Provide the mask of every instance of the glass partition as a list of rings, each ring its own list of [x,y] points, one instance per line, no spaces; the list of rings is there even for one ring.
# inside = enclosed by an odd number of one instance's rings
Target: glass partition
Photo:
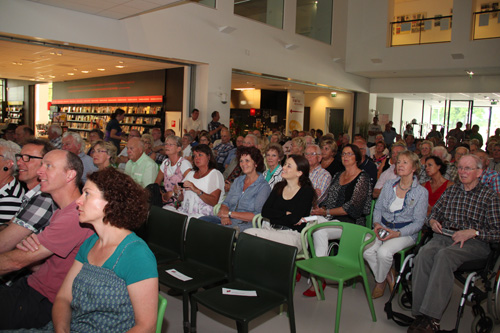
[[[483,142],[485,145],[489,136],[489,128],[491,116],[491,106],[474,106],[472,110],[472,118],[471,125],[479,125],[479,133],[483,138]],[[484,145],[482,148],[485,149]],[[494,133],[494,128],[493,131]]]
[[[234,0],[234,13],[237,15],[243,16],[250,19],[262,22],[275,27],[282,29],[283,27],[283,20],[284,0]]]
[[[498,1],[494,1],[488,2],[476,0],[474,4],[473,17],[473,40],[479,39],[498,38],[500,37],[500,6]]]
[[[315,1],[307,0],[297,0],[296,15],[296,33],[308,37],[330,44],[331,44],[332,21],[333,13],[333,0],[319,0]]]

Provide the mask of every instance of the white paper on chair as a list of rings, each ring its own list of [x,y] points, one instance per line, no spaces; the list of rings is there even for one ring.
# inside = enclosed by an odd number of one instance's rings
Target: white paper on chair
[[[176,278],[183,281],[187,281],[192,280],[192,278],[181,273],[174,269],[173,269],[166,270],[167,273]]]
[[[222,288],[222,293],[225,295],[244,296],[251,297],[255,297],[257,296],[257,292],[254,290],[241,290],[226,288]]]

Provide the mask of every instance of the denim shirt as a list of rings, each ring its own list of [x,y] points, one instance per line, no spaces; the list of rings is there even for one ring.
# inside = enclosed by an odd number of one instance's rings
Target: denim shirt
[[[384,186],[376,203],[373,215],[373,222],[387,227],[382,221],[382,217],[388,222],[402,223],[405,222],[413,222],[399,229],[393,229],[401,232],[401,236],[411,236],[415,241],[423,225],[426,217],[428,204],[428,192],[424,187],[420,185],[416,176],[414,176],[411,188],[406,194],[404,200],[403,209],[393,212],[388,209],[396,198],[396,194],[394,188],[400,183],[400,177],[387,182]]]
[[[270,186],[261,173],[259,173],[259,178],[244,191],[243,190],[246,175],[243,175],[236,178],[230,189],[230,190],[223,203],[228,207],[230,211],[243,212],[250,212],[255,214],[259,214],[271,191]],[[241,220],[230,219],[235,222],[239,222]]]

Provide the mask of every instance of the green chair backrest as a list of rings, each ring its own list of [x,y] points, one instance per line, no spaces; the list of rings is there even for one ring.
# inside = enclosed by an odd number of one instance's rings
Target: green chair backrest
[[[295,263],[295,259],[297,252],[297,248],[268,240],[244,233],[240,233],[235,250],[234,261],[233,279],[247,282],[275,292],[282,296],[287,297],[291,296]]]
[[[156,333],[161,333],[163,322],[165,312],[167,305],[167,299],[166,299],[160,294],[158,294],[158,313],[157,318]]]
[[[191,218],[187,230],[185,248],[185,260],[192,261],[229,273],[231,268],[232,261],[233,245],[235,238],[236,230],[234,229],[218,225],[195,218]]]
[[[376,202],[376,199],[372,199],[371,202],[370,214],[367,216],[366,217],[366,227],[370,229],[373,229],[373,213]]]
[[[373,231],[363,226],[345,222],[327,222],[312,226],[307,232],[307,238],[310,245],[313,257],[316,257],[314,246],[313,235],[314,231],[320,228],[333,227],[342,227],[342,234],[340,240],[340,244],[338,252],[335,257],[337,261],[342,261],[355,262],[359,260],[363,264],[363,251],[367,244],[372,243],[375,239],[375,235]],[[367,235],[372,235],[366,241]]]

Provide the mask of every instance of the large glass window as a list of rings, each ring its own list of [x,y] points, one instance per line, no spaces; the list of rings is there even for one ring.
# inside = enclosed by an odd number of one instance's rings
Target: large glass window
[[[201,0],[197,2],[200,4],[202,4],[209,7],[214,8],[216,7],[216,0]]]
[[[262,22],[281,29],[283,28],[283,20],[284,0],[234,0],[234,13],[254,20]]]
[[[394,46],[435,43],[451,41],[452,20],[453,6],[453,0],[442,0],[438,1],[430,0],[400,1],[396,0],[392,0],[392,5],[393,11],[389,17],[391,29],[391,36],[390,45]]]
[[[500,6],[499,1],[483,1],[476,0],[474,6],[473,35],[473,39],[477,39],[500,38]]]
[[[332,23],[333,11],[333,0],[297,0],[296,17],[296,33],[308,37],[330,44],[331,42]]]

